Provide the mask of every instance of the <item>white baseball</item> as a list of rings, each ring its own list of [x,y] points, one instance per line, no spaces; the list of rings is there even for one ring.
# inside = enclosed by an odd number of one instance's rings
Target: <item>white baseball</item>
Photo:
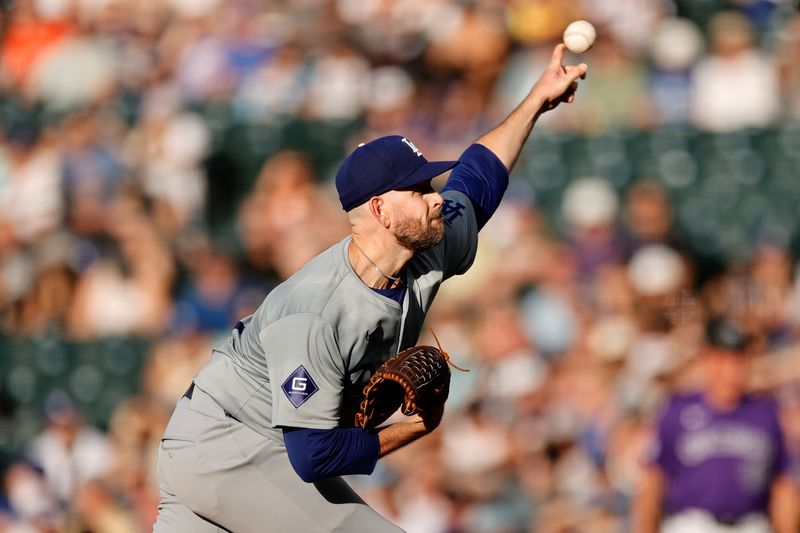
[[[596,31],[594,26],[586,20],[580,20],[570,23],[566,28],[563,35],[563,42],[571,52],[578,54],[585,52],[594,44],[596,37]]]

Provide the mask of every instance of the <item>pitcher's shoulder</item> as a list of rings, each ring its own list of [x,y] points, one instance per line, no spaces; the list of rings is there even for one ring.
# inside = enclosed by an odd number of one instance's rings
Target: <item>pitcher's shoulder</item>
[[[274,320],[286,315],[304,312],[313,312],[320,313],[325,305],[347,274],[347,270],[342,260],[342,249],[344,241],[330,247],[312,259],[299,270],[279,285],[268,295],[263,304],[265,313],[261,313],[263,318]]]

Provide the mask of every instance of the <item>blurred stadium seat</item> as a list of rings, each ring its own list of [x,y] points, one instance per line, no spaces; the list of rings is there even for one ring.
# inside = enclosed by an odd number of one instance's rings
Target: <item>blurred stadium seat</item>
[[[121,401],[136,394],[141,388],[142,365],[152,342],[144,339],[114,338],[83,342],[70,342],[51,337],[35,338],[11,338],[0,335],[0,374],[4,381],[3,385],[17,405],[12,449],[18,449],[41,429],[43,421],[42,414],[47,397],[55,391],[62,391],[69,394],[89,423],[101,428],[106,428],[111,414]]]

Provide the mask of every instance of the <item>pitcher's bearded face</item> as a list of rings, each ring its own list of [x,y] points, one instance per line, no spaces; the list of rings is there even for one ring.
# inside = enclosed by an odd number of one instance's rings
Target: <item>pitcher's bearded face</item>
[[[411,187],[386,192],[383,197],[388,207],[386,211],[388,224],[397,243],[404,248],[415,253],[431,248],[443,240],[445,230],[445,226],[442,214],[444,199],[432,186],[430,180]]]
[[[395,237],[400,245],[416,253],[429,249],[439,243],[444,238],[445,227],[440,208],[429,215],[424,221],[407,216],[400,217],[396,224]]]

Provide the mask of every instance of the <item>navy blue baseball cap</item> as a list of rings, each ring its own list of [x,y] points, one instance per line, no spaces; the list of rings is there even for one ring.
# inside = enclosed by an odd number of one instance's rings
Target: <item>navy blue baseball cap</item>
[[[335,181],[340,201],[344,210],[349,211],[373,197],[391,190],[411,187],[427,181],[455,167],[459,161],[449,161],[429,162],[415,145],[406,138],[398,135],[394,135],[379,138],[368,143],[362,143],[345,159],[337,172]]]
[[[746,354],[752,340],[738,325],[724,318],[718,317],[714,317],[709,320],[706,325],[705,335],[707,344],[713,347],[737,354]]]

